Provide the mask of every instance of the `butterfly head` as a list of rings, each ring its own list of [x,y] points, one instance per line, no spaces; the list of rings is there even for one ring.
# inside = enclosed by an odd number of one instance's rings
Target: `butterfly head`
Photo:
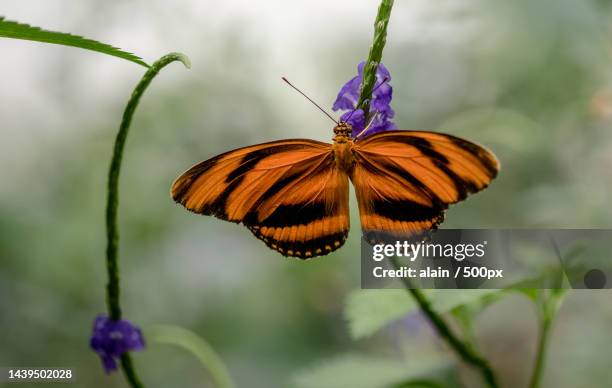
[[[350,124],[344,121],[340,121],[333,129],[335,135],[333,139],[335,143],[345,143],[351,139],[352,127]]]

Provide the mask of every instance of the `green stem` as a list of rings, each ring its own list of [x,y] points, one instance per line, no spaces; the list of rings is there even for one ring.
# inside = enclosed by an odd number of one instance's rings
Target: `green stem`
[[[119,130],[116,137],[108,178],[108,192],[106,212],[107,245],[106,254],[106,263],[108,275],[108,281],[106,289],[107,297],[107,303],[109,315],[112,320],[119,320],[122,316],[120,304],[120,283],[118,261],[118,246],[119,236],[117,224],[117,216],[119,195],[118,190],[119,176],[125,143],[133,115],[144,92],[160,70],[170,63],[179,60],[187,67],[191,67],[188,59],[184,54],[172,53],[162,57],[150,67],[135,88],[125,108]],[[121,360],[123,371],[132,387],[142,387],[133,367],[129,354],[125,353]]]
[[[461,357],[466,362],[479,369],[483,377],[490,387],[494,388],[498,387],[495,376],[486,359],[481,356],[470,346],[457,337],[439,314],[435,312],[423,293],[413,287],[409,279],[402,278],[405,287],[419,305],[421,309],[441,336]],[[370,49],[368,57],[364,67],[364,73],[359,100],[356,107],[364,111],[367,123],[369,114],[370,102],[376,81],[376,73],[382,58],[382,53],[386,43],[387,29],[393,5],[393,0],[381,0],[374,26],[374,32],[373,43]],[[396,268],[400,267],[394,256],[391,261]]]
[[[540,321],[539,337],[536,352],[536,357],[532,374],[529,385],[530,388],[539,388],[545,364],[547,348],[553,322],[563,300],[565,293],[564,289],[551,289],[549,294],[546,294],[546,290],[539,291],[537,304]]]
[[[380,4],[374,26],[374,32],[373,43],[370,49],[368,57],[364,67],[364,73],[361,89],[360,97],[357,104],[357,108],[361,108],[364,112],[366,118],[368,118],[369,112],[369,107],[372,93],[376,80],[376,73],[382,58],[382,53],[386,43],[387,29],[393,5],[393,0],[382,0]]]
[[[140,388],[144,387],[144,386],[137,375],[133,365],[133,363],[129,353],[124,353],[121,357],[121,363],[123,372],[126,379],[132,388]]]
[[[487,360],[479,354],[475,352],[473,348],[465,343],[453,332],[448,324],[444,321],[443,317],[434,311],[430,303],[422,292],[418,289],[413,287],[410,279],[402,277],[401,279],[406,289],[417,303],[422,311],[436,329],[438,333],[465,362],[478,369],[487,383],[491,388],[495,388],[499,386],[494,373]],[[400,269],[401,266],[396,257],[392,257],[391,262],[396,269]]]
[[[544,319],[541,324],[538,343],[535,363],[529,385],[530,388],[536,388],[540,386],[541,377],[544,369],[546,354],[547,345],[550,335],[550,331],[552,320]]]
[[[479,355],[473,348],[466,344],[454,334],[443,318],[434,311],[426,298],[419,290],[412,287],[409,279],[402,278],[404,285],[441,336],[466,362],[479,369],[490,387],[498,387],[495,376],[486,359]],[[373,41],[364,68],[360,96],[356,107],[364,111],[367,123],[369,114],[370,102],[376,81],[376,75],[378,67],[382,59],[383,50],[386,43],[387,29],[393,5],[393,0],[381,0],[374,24],[374,32]],[[392,262],[395,267],[399,268],[396,258],[392,258]]]

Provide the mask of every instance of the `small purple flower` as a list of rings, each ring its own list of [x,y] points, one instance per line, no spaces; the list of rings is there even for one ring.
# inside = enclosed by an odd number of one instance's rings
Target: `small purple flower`
[[[360,86],[362,82],[365,60],[358,64],[358,75],[349,80],[341,89],[332,107],[333,111],[342,110],[347,110],[340,118],[341,121],[347,121],[353,128],[353,138],[361,133],[369,122],[372,121],[367,131],[361,136],[367,136],[374,133],[398,128],[391,120],[394,116],[394,112],[390,106],[392,98],[392,88],[389,84],[391,77],[389,72],[382,63],[379,64],[376,75],[377,81],[374,87],[370,104],[369,117],[367,121],[362,109],[355,109],[360,93]]]
[[[90,346],[101,358],[106,373],[109,373],[117,369],[117,361],[123,353],[130,351],[141,350],[145,346],[143,337],[140,328],[125,320],[112,320],[105,315],[101,314],[96,317],[94,322],[93,331],[90,341]]]

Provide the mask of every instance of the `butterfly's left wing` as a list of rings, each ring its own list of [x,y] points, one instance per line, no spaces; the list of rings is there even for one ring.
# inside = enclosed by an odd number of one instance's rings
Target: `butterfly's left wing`
[[[237,223],[242,223],[269,247],[286,256],[307,258],[324,255],[339,248],[345,241],[349,228],[348,195],[348,176],[336,167],[330,144],[304,139],[276,141],[242,148],[225,153],[194,166],[179,177],[171,187],[174,200],[194,212]]]
[[[481,146],[457,137],[440,133],[416,131],[388,131],[375,134],[355,143],[353,150],[356,162],[351,176],[358,198],[363,235],[370,240],[376,240],[369,237],[381,232],[393,236],[405,237],[436,228],[439,223],[443,221],[444,211],[449,205],[465,199],[468,195],[484,189],[498,173],[499,163],[493,154]]]

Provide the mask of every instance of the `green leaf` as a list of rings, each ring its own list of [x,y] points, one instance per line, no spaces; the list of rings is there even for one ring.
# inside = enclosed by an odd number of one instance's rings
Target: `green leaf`
[[[444,385],[432,380],[418,379],[411,379],[394,385],[388,388],[444,388]]]
[[[525,296],[533,302],[537,301],[539,289],[529,288],[519,288],[515,290],[521,294],[521,295]]]
[[[333,388],[340,387],[363,388],[387,388],[409,380],[421,379],[432,375],[440,370],[449,366],[448,362],[438,359],[424,359],[420,357],[414,357],[407,361],[359,355],[346,355],[330,360],[321,362],[318,366],[305,370],[297,374],[293,381],[293,388]]]
[[[216,387],[221,388],[230,388],[235,387],[227,368],[222,360],[209,343],[196,334],[186,329],[180,327],[168,325],[156,325],[146,328],[144,334],[148,341],[174,345],[182,348],[188,351],[194,355],[210,373]]]
[[[133,54],[107,44],[83,37],[61,32],[50,31],[18,22],[6,20],[4,17],[0,16],[0,37],[26,40],[76,47],[88,50],[95,51],[109,55],[125,59],[143,66],[148,67],[150,66],[140,58]]]
[[[448,312],[462,305],[477,305],[486,306],[489,298],[496,294],[498,294],[503,290],[495,289],[476,289],[454,290],[445,290],[432,290],[432,305],[435,310],[442,313]]]
[[[351,292],[348,296],[345,312],[345,316],[349,323],[349,329],[352,339],[358,339],[363,338],[371,335],[388,324],[406,315],[418,307],[405,290],[399,289],[389,289],[387,290],[356,290]]]
[[[450,312],[462,329],[464,341],[468,342],[471,347],[477,349],[478,345],[474,330],[474,322],[479,313],[483,311],[488,306],[503,298],[508,293],[500,291],[498,292],[485,293],[472,301],[458,305],[450,310]]]
[[[402,289],[387,289],[385,290],[357,290],[350,293],[348,297],[345,315],[349,323],[350,332],[353,339],[368,337],[392,322],[405,316],[417,310],[418,306],[406,291]],[[493,289],[489,290],[425,290],[426,297],[430,300],[435,311],[439,313],[446,313],[462,305],[481,303],[500,291]],[[488,305],[483,303],[482,307]],[[489,299],[492,301],[497,299]]]

